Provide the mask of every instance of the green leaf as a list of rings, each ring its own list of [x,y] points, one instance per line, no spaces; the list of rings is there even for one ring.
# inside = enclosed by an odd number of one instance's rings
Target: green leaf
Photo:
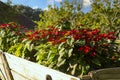
[[[59,67],[64,64],[65,64],[66,60],[67,59],[64,59],[60,60],[57,64],[58,68]]]
[[[72,56],[73,48],[71,48],[68,52],[68,57],[71,57]]]
[[[0,36],[0,45],[2,45],[2,38]]]
[[[101,66],[101,64],[99,60],[97,59],[93,59],[92,62],[97,65],[100,66]]]
[[[15,45],[10,47],[8,51],[6,52],[10,53],[14,53],[16,51],[18,44]]]
[[[28,41],[28,39],[24,39],[23,41],[22,39],[22,43],[26,43],[24,42]]]
[[[59,55],[62,56],[65,54],[65,48],[61,48],[59,52]]]
[[[22,56],[23,46],[22,44],[19,44],[17,48],[17,49],[14,54],[17,56]]]
[[[25,44],[25,46],[29,51],[33,51],[32,50],[34,46],[34,44],[31,44],[31,41],[27,41]]]
[[[71,39],[67,39],[67,44],[70,44],[68,45],[73,46],[74,40],[74,38],[69,38]]]
[[[115,40],[115,42],[113,43],[120,44],[120,40]]]
[[[63,47],[64,43],[60,43],[62,44],[59,44],[58,49],[61,49]]]
[[[85,45],[85,40],[78,40],[74,43],[81,45]]]
[[[36,53],[37,58],[35,59],[41,61],[47,57],[46,54],[46,52],[44,50],[40,49],[39,52]]]

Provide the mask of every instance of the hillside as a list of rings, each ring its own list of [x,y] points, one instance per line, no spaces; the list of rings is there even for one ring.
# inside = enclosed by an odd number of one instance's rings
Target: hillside
[[[35,25],[35,23],[29,18],[17,12],[15,11],[17,10],[15,10],[11,7],[0,1],[0,23],[4,23],[13,22],[19,23],[21,25],[25,26],[25,28],[29,29],[33,29]]]

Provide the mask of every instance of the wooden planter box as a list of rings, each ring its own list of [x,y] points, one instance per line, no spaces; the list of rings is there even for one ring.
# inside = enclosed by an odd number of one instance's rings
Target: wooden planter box
[[[65,74],[61,72],[54,70],[44,66],[34,63],[18,57],[12,55],[7,53],[0,52],[0,78],[2,78],[2,80],[80,80],[79,78]]]
[[[26,60],[12,55],[7,53],[0,52],[0,80],[2,79],[3,80],[80,80],[80,79],[76,77],[68,75],[63,73],[49,68],[32,62]],[[120,67],[115,67],[117,68],[111,68],[101,69],[89,72],[89,74],[87,75],[83,75],[82,79],[81,80],[120,80]]]

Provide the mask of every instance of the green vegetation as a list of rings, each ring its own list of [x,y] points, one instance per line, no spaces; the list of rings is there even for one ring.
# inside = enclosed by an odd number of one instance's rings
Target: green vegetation
[[[2,24],[0,26],[0,49],[2,50],[23,58],[33,61],[46,66],[63,72],[69,74],[79,77],[84,74],[88,73],[89,71],[103,68],[114,67],[120,67],[120,51],[119,47],[120,43],[119,37],[120,39],[120,28],[119,30],[120,24],[120,1],[118,0],[95,0],[92,5],[92,9],[91,11],[87,13],[83,13],[81,10],[81,4],[77,4],[75,1],[71,2],[71,3],[66,0],[65,2],[61,3],[61,7],[59,8],[55,5],[53,9],[50,5],[48,10],[39,15],[40,19],[35,22],[39,25],[33,31],[27,30],[29,31],[22,32],[19,30],[23,27],[14,23]],[[30,17],[32,15],[26,14],[24,11],[23,14],[25,14]],[[18,11],[22,12],[23,11],[20,7]],[[27,9],[31,10],[32,9],[24,7]],[[15,7],[17,9],[18,9],[16,5]]]
[[[15,20],[15,15],[17,15],[17,14],[10,6],[3,4],[5,3],[0,2],[0,23],[7,23],[11,21]]]
[[[43,11],[39,8],[35,9],[30,8],[32,7],[21,5],[14,5],[12,6],[14,10],[22,14],[23,15],[24,15],[34,21],[36,21],[40,20],[39,15],[40,13],[41,15]]]

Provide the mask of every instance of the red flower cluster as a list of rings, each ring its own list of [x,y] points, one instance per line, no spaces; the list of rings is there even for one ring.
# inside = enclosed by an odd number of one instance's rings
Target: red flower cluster
[[[70,36],[76,41],[80,40],[85,41],[85,44],[83,45],[79,45],[78,51],[82,52],[86,55],[88,54],[93,57],[95,57],[97,54],[97,47],[103,47],[107,46],[105,47],[109,46],[109,44],[105,42],[109,39],[109,40],[113,40],[115,39],[114,32],[104,33],[100,33],[100,30],[98,29],[90,30],[92,29],[85,29],[75,30],[77,29],[69,30],[62,30],[62,31],[58,28],[56,28],[52,26],[53,27],[51,27],[47,29],[40,30],[32,32],[33,31],[28,31],[26,35],[29,40],[44,40],[48,42],[50,42],[54,44],[58,44],[66,41],[69,35]]]
[[[75,40],[83,39],[87,42],[92,41],[98,41],[104,39],[115,39],[114,32],[109,32],[107,35],[106,33],[102,34],[100,33],[99,29],[93,29],[95,30],[87,29],[83,29],[79,30],[71,30],[71,34]]]
[[[95,57],[97,52],[95,51],[99,51],[96,49],[101,46],[101,47],[105,47],[109,46],[109,44],[105,42],[109,39],[110,40],[114,40],[115,39],[114,32],[104,33],[100,33],[99,29],[89,30],[91,29],[83,29],[81,30],[72,30],[72,35],[75,40],[84,40],[85,42],[85,44],[79,47],[78,51],[82,51],[84,54],[88,54],[93,57]]]
[[[78,51],[83,51],[85,55],[86,54],[89,54],[90,52],[90,56],[95,57],[97,55],[95,50],[96,49],[89,46],[85,45],[86,46],[79,47]]]
[[[2,24],[1,23],[0,28],[4,29],[7,28],[15,28],[13,29],[18,28],[24,28],[24,26],[18,26],[16,23],[12,22],[7,24]]]
[[[2,24],[1,23],[0,28],[5,28],[10,26],[10,24]]]
[[[103,33],[105,34],[101,34],[99,30],[100,29],[95,29],[93,30],[89,29],[85,29],[75,30],[77,29],[69,30],[62,30],[62,31],[58,28],[56,28],[52,26],[50,27],[48,28],[50,29],[45,29],[33,32],[31,32],[31,31],[26,34],[26,37],[27,35],[28,39],[33,40],[37,39],[35,40],[42,39],[48,39],[46,40],[55,44],[62,43],[60,42],[65,42],[68,36],[70,36],[74,38],[74,40],[85,40],[86,44],[91,42],[92,41],[99,41],[105,39],[115,39],[114,32],[110,32],[107,34]]]
[[[86,46],[81,47],[80,46],[79,51],[82,51],[86,54],[91,51],[91,47],[86,45]]]
[[[89,41],[93,40],[94,39],[92,38],[100,32],[99,29],[92,30],[88,29],[83,29],[77,30],[73,29],[75,30],[71,30],[71,34],[75,40],[84,39],[87,41]]]
[[[103,33],[105,34],[100,34],[95,37],[94,40],[97,41],[103,39],[115,39],[117,37],[114,36],[114,32],[110,32],[107,34]]]
[[[59,28],[50,27],[49,29],[45,29],[36,31],[35,32],[29,31],[27,31],[26,36],[29,40],[45,40],[49,42],[53,42],[51,43],[56,44],[63,42],[67,41],[65,40],[67,39],[63,36],[68,32],[64,31],[60,31]]]
[[[52,26],[51,28],[50,26],[50,30],[49,28],[47,33],[48,37],[48,41],[53,43],[54,44],[58,44],[62,42],[65,42],[66,41],[65,34],[68,32],[63,30],[64,31],[60,31],[60,29],[59,28],[55,28]]]
[[[39,32],[37,31],[34,32],[30,30],[28,31],[26,31],[26,37],[30,40],[38,40],[40,37]]]

